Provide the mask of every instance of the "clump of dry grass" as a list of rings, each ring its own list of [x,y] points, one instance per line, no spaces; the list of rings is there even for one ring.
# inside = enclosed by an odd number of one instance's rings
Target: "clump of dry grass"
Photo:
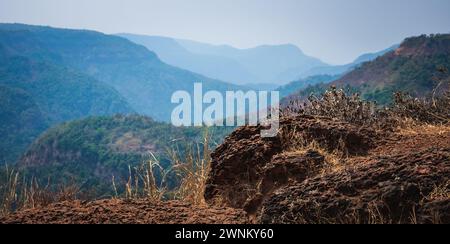
[[[436,186],[435,187],[431,193],[425,198],[425,200],[432,201],[449,200],[450,198],[450,180],[440,185]]]
[[[294,154],[296,155],[301,154],[305,155],[309,152],[313,151],[318,153],[323,156],[325,160],[326,166],[322,171],[322,174],[329,172],[337,171],[341,170],[345,168],[345,165],[341,162],[346,162],[349,157],[348,151],[344,141],[341,139],[337,141],[336,148],[331,150],[326,148],[326,146],[322,144],[317,140],[312,138],[306,138],[304,132],[295,127],[287,129],[282,128],[281,133],[283,143],[284,153],[287,156]]]
[[[355,210],[349,213],[335,213],[335,216],[331,216],[326,213],[319,202],[307,203],[312,205],[308,207],[308,211],[303,214],[297,214],[293,215],[292,213],[295,212],[294,208],[298,208],[297,204],[302,204],[303,200],[299,199],[294,205],[294,203],[290,206],[291,210],[286,212],[279,220],[283,223],[310,224],[372,224],[370,225],[378,224],[392,224],[399,223],[403,222],[399,220],[395,221],[393,217],[385,213],[380,209],[380,205],[375,201],[369,203],[363,211],[359,211]]]
[[[185,160],[182,160],[177,153],[172,153],[171,155],[174,171],[180,180],[179,187],[174,192],[175,199],[190,203],[190,204],[203,206],[207,204],[204,197],[206,183],[210,169],[211,159],[211,152],[209,148],[209,138],[207,132],[206,132],[203,138],[203,143],[192,148],[185,156]]]
[[[29,180],[21,176],[20,172],[19,172],[6,166],[2,173],[2,184],[0,187],[0,216],[3,216],[18,210],[34,208],[47,206],[52,203],[73,200],[80,198],[80,188],[74,184],[64,185],[54,188],[50,187],[50,180],[48,180],[46,184],[42,185],[37,179],[33,177]]]
[[[443,78],[439,78],[439,75],[447,78],[448,71],[444,66],[438,69],[439,73],[434,79],[437,84],[433,90],[431,96],[423,98],[415,98],[406,94],[398,92],[394,94],[394,104],[391,110],[398,116],[404,118],[409,118],[419,122],[430,124],[450,124],[450,80]]]
[[[376,104],[361,99],[358,93],[348,96],[343,89],[336,89],[336,87],[332,87],[324,93],[322,97],[317,97],[313,95],[309,97],[310,105],[305,107],[305,112],[310,115],[327,116],[355,124],[360,124],[373,123],[377,119],[376,108]]]
[[[331,152],[323,147],[320,143],[315,140],[309,141],[302,139],[303,138],[300,134],[299,136],[292,137],[292,139],[288,139],[292,144],[287,148],[283,154],[287,156],[294,154],[297,155],[301,154],[305,155],[309,152],[313,151],[318,153],[324,157],[326,165],[322,170],[321,174],[324,174],[328,172],[332,172],[341,170],[345,168],[343,163],[349,158],[345,152],[344,146],[342,146],[342,149],[336,149]]]
[[[6,166],[4,175],[5,179],[4,180],[4,184],[0,187],[1,191],[0,193],[2,197],[1,202],[0,215],[5,215],[16,209],[16,203],[19,202],[18,191],[19,177],[19,173],[9,169],[8,166]]]
[[[437,124],[421,123],[416,121],[412,119],[405,119],[401,124],[401,126],[398,126],[395,131],[399,134],[404,135],[443,135],[449,133],[450,133],[450,124],[443,124],[445,125]]]
[[[163,200],[167,191],[166,178],[169,171],[163,168],[153,153],[150,153],[150,158],[138,166],[134,167],[129,166],[128,169],[129,173],[128,178],[124,184],[123,193],[119,195],[115,177],[112,177],[112,185],[115,196],[114,198],[120,198],[122,197],[128,200],[135,199],[146,199],[152,202],[158,202]]]
[[[115,198],[136,199],[146,199],[153,202],[157,202],[165,200],[178,200],[198,206],[205,206],[204,192],[206,183],[210,169],[211,153],[209,146],[209,138],[206,130],[202,144],[185,147],[188,148],[182,153],[177,150],[169,149],[167,153],[171,161],[171,167],[167,169],[162,167],[155,155],[151,154],[151,158],[137,167],[129,167],[129,176],[123,187],[123,193],[119,195],[115,177],[112,178],[112,186],[115,194]],[[168,189],[168,177],[174,178],[178,182],[177,187]]]

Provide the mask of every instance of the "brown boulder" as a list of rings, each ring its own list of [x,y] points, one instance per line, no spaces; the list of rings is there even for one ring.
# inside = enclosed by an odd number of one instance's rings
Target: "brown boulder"
[[[271,196],[263,205],[260,219],[261,223],[431,223],[437,214],[442,222],[449,223],[448,211],[450,202],[447,189],[447,198],[434,200],[430,195],[438,186],[446,184],[450,179],[450,149],[430,149],[413,153],[408,153],[386,158],[379,158],[369,162],[357,164],[353,168],[316,177],[284,187]]]
[[[280,124],[280,131],[277,137],[271,138],[261,138],[260,133],[262,127],[244,127],[240,128],[230,135],[225,141],[212,155],[211,171],[206,185],[205,198],[210,205],[223,205],[236,208],[245,208],[248,212],[252,213],[258,210],[264,198],[278,188],[283,186],[292,181],[300,182],[317,174],[326,163],[323,156],[314,151],[292,155],[284,155],[283,153],[292,151],[297,147],[306,146],[311,143],[315,142],[327,151],[332,152],[338,150],[349,155],[365,155],[375,144],[376,133],[370,129],[357,127],[349,124],[328,119],[308,116],[300,116],[295,118],[281,119]]]

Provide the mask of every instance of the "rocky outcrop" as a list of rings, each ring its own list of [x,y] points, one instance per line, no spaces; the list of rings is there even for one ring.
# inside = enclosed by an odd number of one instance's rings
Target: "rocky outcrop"
[[[287,184],[292,181],[300,182],[319,173],[326,163],[324,157],[319,152],[312,150],[291,154],[297,149],[315,143],[325,150],[330,152],[339,151],[347,155],[365,155],[369,149],[374,147],[377,134],[372,130],[365,128],[361,128],[345,123],[334,121],[330,119],[306,116],[280,120],[280,132],[276,138],[264,138],[260,136],[261,127],[244,127],[237,130],[231,135],[226,140],[212,155],[212,169],[206,186],[205,197],[209,204],[222,205],[238,208],[245,208],[250,214],[258,211],[264,198],[269,195],[276,189]]]
[[[243,127],[234,132],[212,155],[212,168],[206,188],[205,197],[209,204],[244,209],[255,222],[266,223],[450,223],[450,130],[448,126],[415,128],[409,131],[395,132],[380,132],[324,118],[303,116],[282,120],[278,138],[260,138],[259,133],[261,128],[253,127]],[[336,158],[330,158],[330,155],[341,155]]]
[[[295,183],[280,189],[265,202],[263,206],[260,221],[264,223],[405,223],[411,222],[426,223],[442,222],[450,224],[450,199],[446,196],[433,196],[432,192],[440,186],[445,188],[450,176],[450,149],[437,149],[431,148],[411,154],[407,153],[385,158],[381,157],[368,162],[359,164],[346,170],[311,178],[306,181]],[[439,220],[433,217],[439,215]]]
[[[273,191],[292,182],[301,182],[309,178],[318,174],[325,166],[325,158],[316,151],[311,150],[303,154],[281,155],[274,156],[271,162],[269,163],[262,169],[261,178],[257,186],[258,191],[256,195],[249,198],[244,206],[245,211],[250,214],[257,213],[266,197],[271,195]]]

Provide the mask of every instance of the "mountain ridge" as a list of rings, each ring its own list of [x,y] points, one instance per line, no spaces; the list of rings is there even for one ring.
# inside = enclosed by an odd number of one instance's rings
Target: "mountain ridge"
[[[180,90],[192,91],[194,82],[202,82],[205,90],[217,90],[222,92],[233,89],[237,90],[245,88],[209,78],[204,76],[171,66],[162,62],[155,53],[150,51],[143,46],[135,44],[123,38],[94,31],[72,30],[45,27],[22,25],[9,25],[1,24],[0,29],[4,35],[15,40],[9,42],[7,37],[0,45],[6,45],[5,48],[20,53],[25,56],[38,57],[49,62],[60,63],[84,73],[113,87],[120,95],[124,97],[136,112],[150,116],[157,120],[166,121],[170,120],[170,114],[175,106],[171,102],[171,97],[174,92]],[[13,38],[16,34],[21,34],[20,38]],[[27,45],[34,48],[27,49]],[[6,31],[13,28],[15,31]]]
[[[311,76],[322,75],[339,75],[344,74],[350,72],[354,69],[366,62],[370,62],[383,55],[396,49],[400,45],[396,44],[386,49],[376,52],[370,53],[366,53],[359,56],[352,62],[348,64],[340,65],[330,65],[322,67],[317,67],[300,74],[300,78],[306,78]]]
[[[355,92],[359,94],[365,99],[376,102],[381,105],[386,105],[392,103],[394,98],[394,93],[399,92],[422,98],[430,95],[434,91],[437,93],[444,90],[448,85],[450,65],[450,34],[438,34],[434,35],[425,35],[407,38],[401,43],[397,49],[390,51],[370,62],[366,62],[332,82],[314,85],[298,91],[285,99],[283,103],[286,104],[293,100],[299,99],[305,101],[310,94],[321,94],[331,86],[345,89],[351,92]]]
[[[274,45],[262,45],[251,48],[241,49],[233,47],[229,45],[216,45],[188,40],[157,36],[151,36],[128,34],[117,34],[139,44],[143,45],[161,55],[165,61],[173,65],[212,77],[227,81],[236,84],[243,85],[259,83],[271,83],[280,84],[285,83],[296,78],[297,75],[285,74],[285,72],[293,69],[302,71],[314,66],[326,65],[320,60],[306,55],[296,46],[292,44]],[[176,50],[182,50],[181,54],[176,52]]]
[[[450,34],[438,34],[436,35],[424,35],[405,39],[399,47],[393,51],[389,52],[373,61],[365,63],[356,69],[337,80],[331,83],[331,85],[340,86],[351,86],[357,88],[367,99],[379,101],[382,105],[388,103],[392,100],[394,92],[401,92],[410,94],[416,97],[421,97],[428,96],[435,89],[441,89],[445,88],[445,84],[441,87],[436,87],[441,80],[446,80],[450,77],[448,73],[439,74],[441,69],[446,70],[450,70]]]
[[[227,58],[218,56],[202,54],[196,54],[189,51],[182,46],[174,39],[166,37],[156,36],[146,36],[130,34],[116,34],[138,44],[146,46],[150,50],[154,51],[163,61],[171,65],[205,75],[209,77],[226,81],[237,84],[245,84],[240,80],[257,80],[257,78],[246,70],[237,61]]]

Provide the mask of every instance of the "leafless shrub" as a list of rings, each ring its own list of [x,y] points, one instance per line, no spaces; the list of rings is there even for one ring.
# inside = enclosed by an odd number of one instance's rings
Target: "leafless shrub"
[[[409,95],[398,92],[394,94],[394,102],[391,106],[385,107],[380,107],[374,102],[364,101],[359,94],[347,95],[343,89],[338,89],[333,86],[321,96],[310,95],[307,102],[292,101],[282,109],[281,114],[286,117],[300,115],[310,115],[327,117],[357,125],[364,126],[368,126],[380,129],[392,129],[403,125],[407,122],[422,124],[441,125],[450,123],[450,84],[445,84],[449,82],[444,80],[439,82],[431,97],[425,98],[415,98]],[[438,95],[436,89],[443,86],[448,87],[447,91],[442,92]]]
[[[282,112],[282,116],[289,117],[299,115],[309,115],[327,117],[361,126],[370,126],[383,127],[388,124],[392,125],[397,123],[397,118],[390,117],[390,110],[385,108],[380,109],[375,102],[364,101],[359,94],[347,95],[345,91],[332,86],[321,96],[310,95],[307,102],[302,103],[298,101],[291,101],[289,105],[283,108]]]
[[[415,121],[431,124],[445,124],[450,123],[450,92],[448,91],[441,96],[432,98],[425,98],[421,99],[412,97],[408,95],[401,93],[397,93],[394,95],[395,101],[394,105],[392,109],[392,114],[402,118],[409,118]]]
[[[311,95],[309,98],[310,105],[305,107],[305,112],[311,115],[326,116],[335,118],[357,124],[372,123],[376,118],[376,104],[370,102],[364,101],[360,98],[359,94],[355,94],[348,96],[343,89],[336,89],[336,87],[331,87],[331,89],[325,92],[321,98]]]
[[[450,124],[450,81],[447,77],[448,71],[445,67],[440,67],[438,76],[434,77],[434,80],[437,85],[434,88],[430,97],[420,98],[415,98],[407,94],[398,92],[394,94],[394,104],[391,109],[391,116],[396,116],[405,119],[410,119],[416,122],[434,125]],[[443,77],[445,78],[439,78],[439,75]]]

